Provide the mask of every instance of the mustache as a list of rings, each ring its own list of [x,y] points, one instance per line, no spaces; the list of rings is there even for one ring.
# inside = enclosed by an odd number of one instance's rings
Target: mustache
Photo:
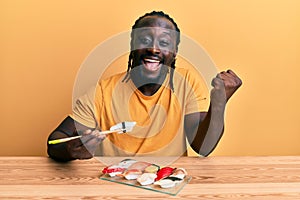
[[[156,55],[151,54],[147,54],[142,56],[141,55],[141,59],[149,59],[160,60],[158,61],[162,62],[165,60],[161,57]]]

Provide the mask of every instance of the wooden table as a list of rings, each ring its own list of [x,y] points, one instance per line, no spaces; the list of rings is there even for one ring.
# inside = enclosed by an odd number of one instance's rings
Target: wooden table
[[[105,165],[94,159],[88,160],[78,160],[67,163],[58,163],[46,157],[0,157],[0,199],[110,199],[128,199],[132,200],[137,199],[196,199],[232,199],[236,200],[245,199],[269,200],[296,199],[300,199],[300,156],[287,156],[281,157],[211,157],[205,158],[187,157],[183,157],[176,161],[173,165],[179,166],[185,168],[192,177],[192,180],[175,196],[155,192],[102,180],[99,179],[100,171]]]

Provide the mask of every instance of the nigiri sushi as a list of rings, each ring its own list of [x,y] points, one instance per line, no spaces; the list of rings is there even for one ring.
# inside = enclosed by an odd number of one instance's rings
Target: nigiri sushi
[[[109,167],[105,167],[102,171],[103,174],[107,174],[112,177],[117,176],[115,175],[120,174],[125,170],[124,168],[120,168],[116,166],[111,166]]]
[[[159,180],[154,183],[155,185],[159,185],[163,188],[169,188],[173,187],[177,184],[183,181],[185,177],[187,174],[186,170],[182,168],[175,168],[169,176],[165,176],[165,177]]]
[[[176,177],[180,179],[184,179],[187,174],[186,170],[183,168],[176,168],[170,176],[171,177]]]
[[[154,185],[158,185],[163,188],[170,188],[175,186],[176,184],[173,180],[169,179],[161,179],[163,180],[156,181],[155,180]]]
[[[149,165],[149,166],[145,168],[144,172],[147,173],[157,173],[159,171],[160,167],[159,166],[155,164],[153,164]]]
[[[115,175],[121,174],[130,166],[134,163],[138,162],[137,161],[132,159],[126,159],[124,160],[123,160],[117,164],[115,164],[105,167],[102,171],[103,174],[107,174],[112,177],[117,176]]]
[[[143,172],[141,170],[137,169],[129,169],[131,170],[127,170],[122,173],[118,174],[117,175],[117,176],[122,177],[123,177],[128,180],[133,180],[137,179],[140,175],[142,175]]]
[[[156,181],[158,181],[171,175],[173,172],[175,168],[169,167],[164,167],[162,168],[157,172],[157,176],[155,180]]]
[[[151,163],[141,161],[137,161],[139,162],[136,162],[131,165],[127,168],[128,170],[135,169],[142,171],[146,170],[144,169],[151,165]]]
[[[141,183],[140,184],[144,186],[145,185],[149,185],[153,183],[154,183],[154,181],[157,176],[156,174],[152,173],[144,173],[137,178],[137,182]]]
[[[129,166],[127,169],[122,172],[116,175],[122,177],[123,177],[128,180],[132,180],[137,179],[137,177],[143,173],[145,169],[146,168],[152,164],[146,162],[138,161]]]

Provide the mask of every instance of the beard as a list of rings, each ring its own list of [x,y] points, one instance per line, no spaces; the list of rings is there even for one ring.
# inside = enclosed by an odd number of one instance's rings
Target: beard
[[[145,68],[143,64],[141,65],[139,65],[132,68],[130,72],[130,76],[137,88],[138,88],[148,85],[146,86],[157,85],[162,85],[163,81],[164,81],[169,70],[169,67],[166,65],[161,64],[161,66],[158,70],[153,73],[149,73]]]

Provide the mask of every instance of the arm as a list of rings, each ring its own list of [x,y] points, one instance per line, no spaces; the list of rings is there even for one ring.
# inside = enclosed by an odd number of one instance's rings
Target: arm
[[[238,76],[232,71],[228,70],[227,72],[221,72],[214,78],[212,82],[213,88],[211,92],[211,100],[209,109],[207,113],[202,112],[200,113],[193,113],[185,116],[185,129],[187,136],[187,138],[192,148],[201,155],[208,156],[214,149],[220,140],[223,134],[224,130],[224,113],[226,104],[229,99],[240,86],[241,86],[242,82]]]
[[[106,136],[96,136],[97,130],[92,131],[92,129],[81,124],[75,121],[71,117],[67,117],[48,137],[48,141],[51,140],[69,137],[76,136],[82,133],[83,137],[81,138],[62,143],[58,144],[53,144],[49,145],[47,141],[47,147],[48,147],[47,151],[49,156],[54,159],[60,161],[68,161],[76,159],[85,159],[92,158],[95,150],[98,145]]]

